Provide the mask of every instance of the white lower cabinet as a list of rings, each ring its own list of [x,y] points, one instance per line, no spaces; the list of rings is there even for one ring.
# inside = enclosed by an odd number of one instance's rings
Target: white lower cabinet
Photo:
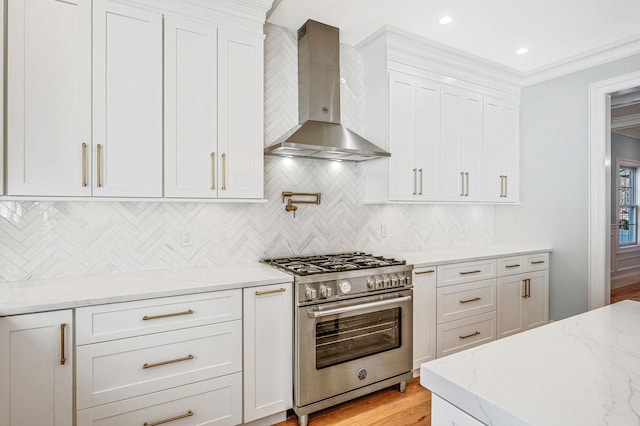
[[[241,423],[242,399],[242,373],[237,373],[214,379],[202,381],[188,385],[174,388],[79,411],[77,417],[77,425],[113,426],[132,425],[144,425],[148,426],[172,423],[183,425],[204,425],[229,426]]]
[[[0,426],[24,426],[28,425],[49,426],[68,426],[73,424],[73,310],[59,311],[20,315],[0,318]]]
[[[436,358],[436,267],[420,267],[413,270],[413,363],[414,375],[418,375],[421,364]]]
[[[282,412],[292,407],[293,392],[292,383],[292,360],[293,331],[292,324],[293,299],[291,282],[244,289],[244,423]]]
[[[532,272],[502,277],[498,279],[498,288],[497,295],[499,304],[501,308],[498,312],[498,338],[504,337],[543,325],[548,323],[548,304],[549,285],[548,270]]]

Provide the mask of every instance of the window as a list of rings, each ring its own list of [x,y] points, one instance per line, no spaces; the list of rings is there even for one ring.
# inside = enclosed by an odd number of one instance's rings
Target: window
[[[638,245],[637,234],[637,186],[638,182],[637,177],[639,169],[638,165],[621,162],[618,168],[618,230],[619,246]]]

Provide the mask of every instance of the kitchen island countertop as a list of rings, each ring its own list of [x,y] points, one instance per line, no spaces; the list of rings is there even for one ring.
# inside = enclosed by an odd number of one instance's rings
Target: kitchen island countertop
[[[291,276],[270,266],[255,262],[249,263],[218,265],[206,267],[181,268],[100,275],[92,275],[41,280],[32,280],[0,283],[0,317],[4,316],[64,309],[108,303],[120,302],[153,298],[251,287],[293,281]]]
[[[557,425],[568,426],[607,425],[640,425],[640,302],[627,300],[543,326],[532,330],[426,363],[421,366],[421,384],[446,401],[487,425]]]

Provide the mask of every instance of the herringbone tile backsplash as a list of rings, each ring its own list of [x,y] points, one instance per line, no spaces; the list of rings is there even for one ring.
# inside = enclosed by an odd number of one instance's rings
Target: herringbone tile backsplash
[[[90,274],[255,261],[266,256],[359,250],[371,251],[431,248],[489,243],[493,240],[493,207],[486,205],[363,205],[362,198],[364,183],[359,164],[265,156],[265,203],[96,202],[90,201],[50,202],[46,201],[26,202],[0,201],[0,281],[10,281]],[[265,49],[265,140],[268,144],[297,123],[297,61],[295,32],[267,24]],[[358,54],[352,47],[341,46],[341,72],[344,79],[341,96],[342,122],[357,132],[365,126],[363,70]],[[322,192],[322,205],[300,205],[295,217],[284,210],[281,191]],[[180,245],[180,229],[190,230],[194,239],[191,247]],[[386,227],[386,237],[381,236],[382,224]]]

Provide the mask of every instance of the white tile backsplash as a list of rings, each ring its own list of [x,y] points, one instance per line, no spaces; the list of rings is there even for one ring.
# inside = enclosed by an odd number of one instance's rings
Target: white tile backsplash
[[[116,272],[255,261],[261,257],[352,250],[380,251],[429,248],[491,243],[493,239],[493,205],[363,205],[363,175],[358,164],[304,159],[265,157],[265,203],[104,202],[80,201],[59,202],[39,201],[20,202],[0,201],[0,281],[9,281]],[[295,32],[267,24],[265,48],[265,140],[268,144],[297,123],[297,56]],[[364,89],[360,59],[354,48],[341,46],[341,74],[346,79],[342,86],[342,122],[358,132],[364,127]],[[284,209],[281,191],[322,192],[322,205],[300,205],[295,217]],[[180,229],[192,232],[193,244],[187,248],[180,245]],[[386,238],[381,235],[381,225],[386,227]]]

